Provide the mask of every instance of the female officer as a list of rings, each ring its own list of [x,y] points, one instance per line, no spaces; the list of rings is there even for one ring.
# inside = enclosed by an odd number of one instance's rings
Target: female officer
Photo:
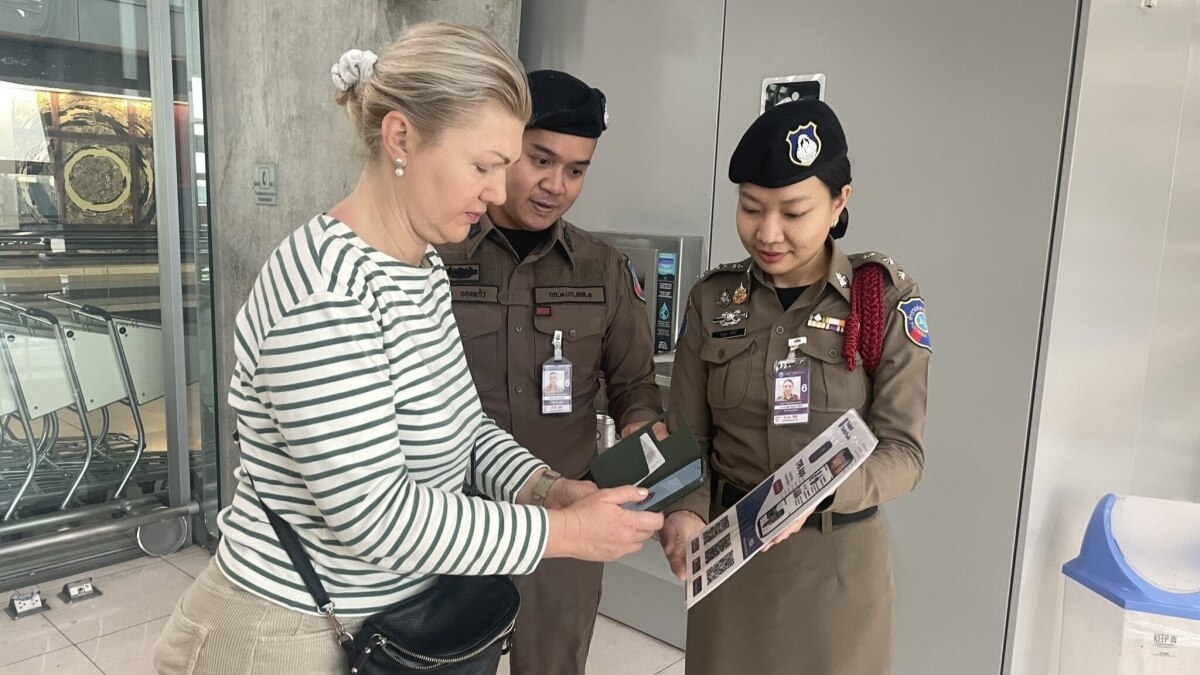
[[[751,124],[732,156],[728,178],[738,186],[737,232],[750,258],[714,269],[694,286],[673,372],[669,406],[683,414],[708,452],[714,482],[673,506],[660,537],[675,574],[686,579],[686,543],[702,529],[705,520],[724,511],[808,444],[849,408],[858,410],[880,442],[871,456],[814,514],[800,520],[689,612],[687,673],[793,673],[871,675],[891,673],[893,584],[888,533],[877,507],[912,490],[921,476],[930,342],[918,285],[889,257],[876,253],[847,256],[833,241],[845,234],[851,177],[845,137],[835,113],[821,101],[798,101],[773,107]],[[780,377],[808,383],[807,422],[778,424],[804,415],[773,415]],[[797,349],[797,365],[776,375],[775,363],[788,358],[789,343]]]

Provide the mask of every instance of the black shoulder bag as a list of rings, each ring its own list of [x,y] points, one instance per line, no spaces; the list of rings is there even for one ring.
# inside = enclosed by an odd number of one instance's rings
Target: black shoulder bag
[[[334,612],[334,605],[324,588],[292,527],[265,504],[260,493],[259,502],[276,534],[320,612],[328,618],[338,642],[348,656],[348,672],[354,675],[408,675],[417,673],[443,675],[495,675],[502,655],[508,652],[520,603],[519,592],[509,578],[504,576],[439,576],[433,587],[367,618],[356,635],[348,634]],[[474,494],[475,456],[472,449],[471,489]]]

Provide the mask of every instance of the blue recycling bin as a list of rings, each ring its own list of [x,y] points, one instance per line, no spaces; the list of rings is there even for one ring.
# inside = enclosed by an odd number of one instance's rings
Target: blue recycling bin
[[[1200,672],[1200,503],[1107,495],[1097,504],[1086,530],[1079,556],[1062,566],[1065,577],[1060,675],[1194,675]]]

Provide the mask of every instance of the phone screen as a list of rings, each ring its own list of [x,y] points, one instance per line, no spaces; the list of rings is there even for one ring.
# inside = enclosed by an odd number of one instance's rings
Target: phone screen
[[[698,458],[648,488],[649,494],[647,498],[639,503],[632,503],[624,506],[629,509],[640,511],[648,510],[669,497],[691,486],[701,479],[703,475],[703,460]]]

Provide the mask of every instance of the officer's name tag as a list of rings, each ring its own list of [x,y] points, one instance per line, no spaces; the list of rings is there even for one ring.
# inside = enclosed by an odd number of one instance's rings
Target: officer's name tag
[[[535,304],[572,303],[605,303],[605,290],[603,286],[595,287],[540,287],[534,289]]]
[[[476,286],[459,285],[450,287],[452,301],[465,302],[488,302],[493,303],[498,302],[498,287],[494,286]]]
[[[809,414],[810,382],[811,366],[807,358],[776,361],[773,380],[774,392],[772,411],[773,425],[804,424],[808,422]]]

